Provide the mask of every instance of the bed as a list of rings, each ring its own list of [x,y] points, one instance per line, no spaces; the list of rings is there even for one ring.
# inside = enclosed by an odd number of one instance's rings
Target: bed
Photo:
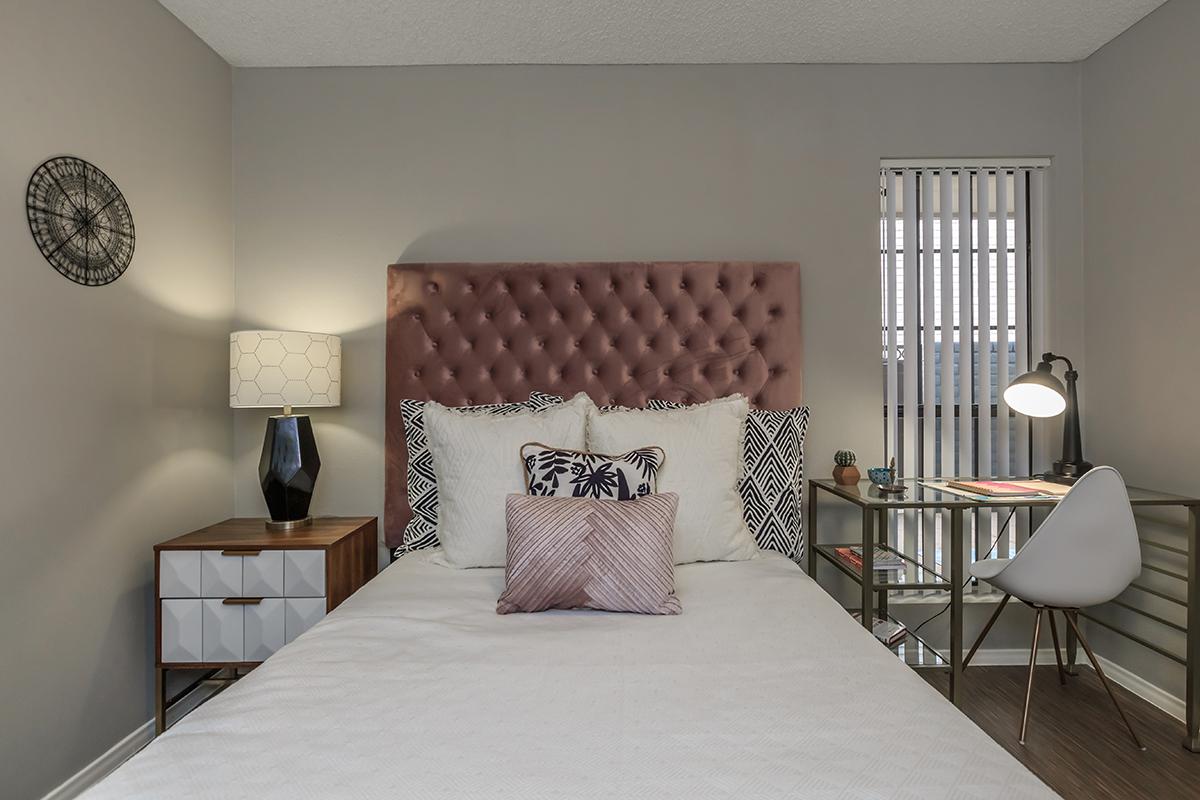
[[[317,625],[227,690],[185,718],[88,793],[88,800],[139,797],[206,798],[745,798],[808,797],[1034,798],[1054,796],[1042,783],[866,632],[788,558],[767,552],[749,561],[682,565],[676,569],[676,589],[685,612],[675,617],[580,611],[497,615],[496,600],[505,586],[503,569],[454,569],[440,565],[436,549],[407,552]],[[721,263],[406,265],[389,268],[385,536],[394,547],[411,512],[402,489],[407,469],[396,402],[406,396],[458,405],[517,399],[531,391],[588,392],[596,403],[639,404],[650,398],[695,401],[741,391],[764,408],[785,408],[801,399],[799,270],[795,264]]]
[[[683,615],[659,617],[579,611],[497,616],[494,605],[505,583],[502,569],[455,570],[432,563],[435,550],[403,556],[324,620],[246,677],[174,726],[97,787],[87,800],[141,797],[202,798],[676,798],[1053,797],[1036,778],[858,625],[787,558],[773,554],[751,561],[680,566],[676,577]]]

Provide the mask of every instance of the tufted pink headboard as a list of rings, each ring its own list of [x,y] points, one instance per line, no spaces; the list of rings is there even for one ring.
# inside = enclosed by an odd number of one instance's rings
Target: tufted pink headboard
[[[411,512],[406,495],[406,450],[398,400],[406,398],[433,400],[451,406],[525,400],[532,389],[567,396],[585,390],[596,402],[640,406],[650,399],[699,402],[736,392],[746,394],[758,408],[783,409],[802,403],[800,269],[795,263],[719,262],[621,262],[617,263],[461,263],[399,264],[388,267],[385,539],[390,546],[398,545]]]

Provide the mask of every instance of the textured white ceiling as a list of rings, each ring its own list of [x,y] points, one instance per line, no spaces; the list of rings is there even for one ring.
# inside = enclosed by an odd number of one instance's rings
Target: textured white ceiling
[[[524,63],[779,63],[1006,62],[1070,61],[1083,59],[1164,2],[1155,0],[159,0],[164,5],[234,66],[320,66]]]

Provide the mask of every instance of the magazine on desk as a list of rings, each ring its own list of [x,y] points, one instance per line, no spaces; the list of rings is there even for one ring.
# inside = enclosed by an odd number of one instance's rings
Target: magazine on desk
[[[949,487],[993,497],[1020,497],[1049,495],[1058,497],[1066,494],[1070,487],[1065,485],[1052,483],[1042,480],[1019,480],[997,481],[992,480],[966,481],[952,480],[947,482]]]
[[[978,501],[993,501],[1001,499],[1033,499],[1060,500],[1071,487],[1042,480],[975,481],[923,481],[919,484],[940,491]]]

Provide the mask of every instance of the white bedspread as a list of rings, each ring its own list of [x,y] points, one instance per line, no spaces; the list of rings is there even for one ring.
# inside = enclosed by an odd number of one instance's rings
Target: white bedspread
[[[460,798],[532,799],[617,798],[1017,798],[1054,796],[1041,782],[860,627],[790,561],[773,555],[747,562],[687,565],[676,570],[683,615],[658,617],[584,612],[496,615],[493,607],[503,587],[503,570],[456,570],[436,565],[422,552],[396,562],[322,622],[231,688],[195,711],[85,795],[88,800],[108,798]]]

